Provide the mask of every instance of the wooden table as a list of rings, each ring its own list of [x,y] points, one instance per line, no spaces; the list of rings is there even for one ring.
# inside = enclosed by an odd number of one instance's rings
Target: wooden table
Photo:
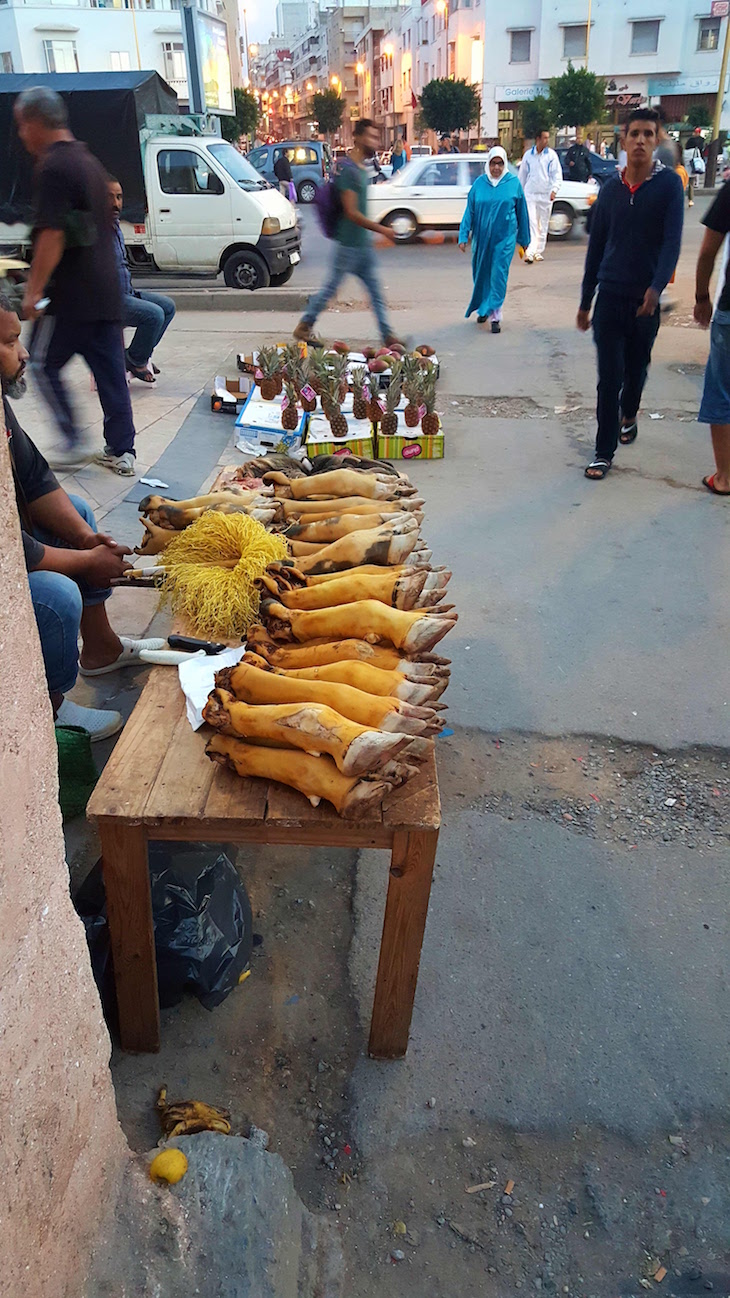
[[[304,796],[278,783],[242,778],[212,762],[203,752],[209,728],[194,733],[186,719],[185,702],[176,669],[158,666],[152,672],[91,797],[86,813],[99,826],[122,1047],[131,1051],[156,1051],[160,1043],[160,1021],[147,845],[150,840],[212,841],[342,848],[383,848],[392,852],[368,1052],[375,1058],[398,1058],[406,1053],[440,823],[440,802],[434,753],[422,766],[419,775],[394,792],[366,821],[342,820],[327,803],[314,809]]]

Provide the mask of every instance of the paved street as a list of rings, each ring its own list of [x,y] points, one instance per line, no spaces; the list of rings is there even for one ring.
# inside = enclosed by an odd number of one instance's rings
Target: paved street
[[[544,266],[514,265],[502,336],[495,338],[462,317],[469,294],[469,262],[443,238],[380,253],[397,332],[435,345],[442,360],[441,405],[448,447],[446,461],[413,464],[412,476],[427,500],[425,533],[439,561],[454,569],[450,595],[461,615],[447,648],[453,659],[449,722],[455,734],[438,742],[445,815],[409,1054],[403,1064],[375,1065],[363,1056],[382,909],[383,859],[377,854],[305,854],[293,864],[273,850],[243,864],[265,940],[255,977],[212,1016],[192,1004],[164,1014],[162,1056],[153,1060],[119,1056],[114,1064],[122,1121],[137,1148],[156,1138],[148,1095],[163,1076],[171,1089],[224,1103],[270,1130],[309,1205],[329,1208],[343,1219],[353,1298],[374,1298],[394,1287],[406,1298],[494,1298],[517,1289],[587,1295],[630,1294],[661,1260],[670,1270],[700,1269],[715,1291],[730,1292],[726,1234],[729,1077],[727,871],[730,788],[728,764],[730,595],[727,578],[730,511],[700,486],[712,466],[708,431],[695,423],[708,340],[691,322],[694,266],[705,199],[689,215],[684,252],[654,356],[636,445],[622,450],[606,483],[588,483],[581,474],[593,448],[594,348],[574,327],[585,240],[549,245]],[[205,413],[205,389],[213,372],[234,372],[235,351],[291,332],[291,314],[247,314],[244,294],[240,312],[180,313],[159,353],[163,374],[156,389],[133,391],[142,463],[153,466],[163,453],[181,485],[201,486],[218,462],[234,461],[222,427]],[[140,535],[127,484],[91,467],[68,482],[94,500],[120,538]],[[322,323],[324,336],[365,343],[374,333],[355,284]],[[355,1178],[349,1186],[319,1164],[329,1128],[353,1147]],[[318,284],[327,251],[307,212],[300,284]],[[21,415],[44,446],[53,439],[32,396]],[[89,424],[98,419],[81,370],[75,381]],[[151,604],[132,606],[126,595],[124,612],[146,621]],[[299,1015],[284,1007],[284,989],[300,994]],[[134,699],[127,683],[115,702],[128,710]],[[464,1187],[492,1182],[493,1187],[466,1196]]]

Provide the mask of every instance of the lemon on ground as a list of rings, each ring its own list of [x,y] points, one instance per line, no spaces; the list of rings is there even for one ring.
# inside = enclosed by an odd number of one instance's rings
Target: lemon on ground
[[[150,1178],[154,1181],[164,1181],[170,1184],[175,1184],[181,1180],[188,1168],[188,1161],[184,1153],[178,1149],[172,1148],[164,1150],[155,1157],[149,1168]]]

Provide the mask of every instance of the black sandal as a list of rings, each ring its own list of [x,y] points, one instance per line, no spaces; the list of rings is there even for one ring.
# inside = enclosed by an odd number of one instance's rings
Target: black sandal
[[[154,375],[145,367],[136,367],[127,361],[127,371],[135,378],[147,384],[152,384],[156,381]]]
[[[589,480],[598,481],[605,478],[611,467],[611,461],[604,459],[596,459],[586,467],[584,474]],[[592,474],[591,470],[598,470]]]
[[[629,445],[636,441],[638,434],[638,425],[636,419],[629,425],[620,429],[619,440],[622,445]]]

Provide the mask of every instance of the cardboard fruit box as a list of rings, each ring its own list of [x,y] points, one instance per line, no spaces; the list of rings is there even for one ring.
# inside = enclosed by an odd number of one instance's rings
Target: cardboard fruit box
[[[426,436],[419,427],[410,428],[406,425],[403,414],[399,409],[397,413],[398,421],[398,429],[396,434],[388,437],[382,435],[379,430],[376,438],[377,450],[377,458],[391,460],[442,459],[445,455],[445,440],[441,423],[437,435]]]
[[[374,439],[372,426],[368,420],[360,421],[348,419],[348,435],[341,439],[333,437],[329,423],[321,414],[312,414],[306,436],[305,448],[308,456],[327,454],[353,454],[372,459],[374,455]]]
[[[221,375],[214,378],[211,396],[211,410],[216,413],[235,414],[239,406],[245,403],[251,391],[254,382],[251,377],[243,375],[239,378],[229,379]]]
[[[274,401],[262,401],[258,388],[253,388],[248,397],[235,422],[238,449],[250,454],[264,454],[268,451],[283,449],[290,453],[300,448],[303,442],[307,426],[308,416],[301,412],[296,430],[286,430],[282,428],[281,421],[282,399],[280,395]]]

